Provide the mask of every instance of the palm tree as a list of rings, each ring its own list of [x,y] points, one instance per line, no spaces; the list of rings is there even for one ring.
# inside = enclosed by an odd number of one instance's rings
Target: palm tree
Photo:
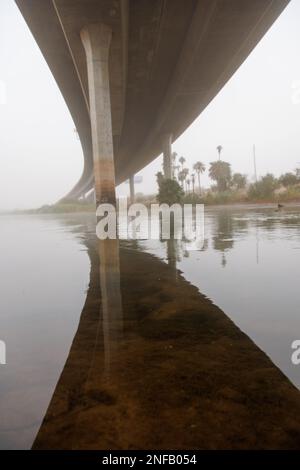
[[[190,190],[190,181],[189,177],[186,181],[188,193]]]
[[[182,166],[182,170],[183,170],[183,166],[186,160],[185,159],[182,155],[179,159],[179,161]]]
[[[218,190],[219,192],[226,191],[230,185],[231,179],[231,168],[229,163],[222,161],[216,161],[210,163],[209,174],[210,178],[215,181],[216,181]]]
[[[183,189],[184,189],[184,185],[185,175],[183,171],[183,170],[179,172],[178,175],[178,179],[181,184],[182,188]]]
[[[219,162],[221,159],[221,153],[223,149],[224,148],[220,145],[216,147],[218,148],[217,149],[219,157]]]
[[[176,162],[177,154],[178,153],[174,152],[172,154],[172,179],[176,178],[175,177]]]
[[[201,191],[200,174],[204,172],[206,168],[204,164],[201,162],[199,161],[195,163],[193,167],[196,172],[197,172],[198,182],[199,193],[201,196]]]
[[[192,187],[193,195],[195,191],[195,175],[194,172],[191,176]]]
[[[180,167],[179,165],[175,165],[174,168],[174,177],[176,180],[176,172],[177,174],[177,179],[178,179]]]
[[[240,173],[234,173],[232,177],[232,183],[235,188],[239,190],[239,189],[243,189],[246,187],[247,183],[247,176]],[[294,176],[293,174],[292,176]]]
[[[186,182],[187,178],[188,174],[189,174],[189,170],[187,168],[183,168],[182,172],[184,176],[185,188],[186,191],[187,189],[187,180]]]

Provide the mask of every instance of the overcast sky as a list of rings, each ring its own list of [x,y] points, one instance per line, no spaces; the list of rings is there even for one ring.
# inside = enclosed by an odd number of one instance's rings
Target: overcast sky
[[[246,61],[209,106],[193,124],[173,145],[175,151],[186,158],[188,167],[199,159],[207,165],[217,157],[216,147],[220,144],[224,147],[223,159],[231,163],[232,169],[253,176],[252,147],[256,143],[258,175],[268,172],[278,175],[282,172],[295,170],[300,158],[300,0],[293,0]],[[74,125],[63,99],[49,70],[35,42],[13,0],[0,0],[0,209],[27,208],[55,202],[73,187],[80,176],[83,166],[83,158],[80,143],[74,131]],[[161,157],[141,172],[145,183],[136,186],[137,191],[147,193],[156,192],[155,173],[161,169]],[[128,191],[128,185],[121,185],[118,189],[119,194]],[[206,175],[203,179],[205,186],[210,184]]]

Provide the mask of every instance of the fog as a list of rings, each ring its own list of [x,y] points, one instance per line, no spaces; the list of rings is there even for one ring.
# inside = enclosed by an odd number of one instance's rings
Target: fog
[[[259,176],[272,171],[276,176],[283,172],[294,170],[300,160],[300,62],[299,58],[300,32],[300,1],[293,0],[242,66],[195,122],[173,145],[174,151],[185,157],[188,167],[199,159],[207,165],[217,157],[216,147],[220,144],[224,147],[222,158],[231,163],[232,169],[253,176],[252,148],[255,142],[257,151],[257,167]],[[70,190],[80,176],[83,166],[83,158],[80,144],[69,112],[45,61],[13,0],[1,0],[0,5],[0,209],[29,208],[55,202]],[[156,191],[155,173],[161,169],[161,156],[140,172],[144,181],[136,187],[136,192],[151,193]],[[118,188],[119,195],[128,192],[128,186],[124,184]],[[202,181],[207,186],[211,183],[206,174]]]

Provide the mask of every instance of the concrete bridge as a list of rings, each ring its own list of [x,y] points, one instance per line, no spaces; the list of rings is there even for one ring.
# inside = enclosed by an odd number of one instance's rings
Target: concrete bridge
[[[159,155],[163,150],[165,177],[171,178],[171,144],[195,119],[206,107],[246,58],[290,1],[288,0],[71,0],[15,0],[37,42],[55,78],[67,104],[79,134],[84,156],[84,171],[79,181],[68,195],[72,198],[78,198],[84,195],[95,185],[97,203],[115,201],[115,185],[129,178]]]

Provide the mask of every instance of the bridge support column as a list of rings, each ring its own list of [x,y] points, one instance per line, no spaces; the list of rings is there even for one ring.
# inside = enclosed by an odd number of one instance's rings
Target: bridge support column
[[[163,143],[162,141],[163,149],[163,163],[164,175],[166,179],[172,179],[173,175],[172,174],[172,134],[165,134],[163,137]]]
[[[81,31],[81,39],[85,49],[86,54],[89,90],[90,114],[92,135],[94,168],[95,190],[97,208],[100,203],[110,203],[115,206],[116,202],[115,187],[115,178],[113,144],[111,110],[109,74],[109,55],[111,39],[111,29],[107,26],[103,24],[93,24],[88,26]]]
[[[91,131],[92,135],[94,170],[95,192],[96,206],[109,203],[116,207],[115,177],[113,143],[110,92],[109,65],[109,55],[112,33],[110,28],[103,24],[92,24],[83,29],[80,34],[86,54],[89,92]],[[107,238],[103,240],[98,239],[98,251],[100,259],[100,273],[102,308],[102,317],[105,341],[106,361],[106,373],[109,369],[110,357],[110,344],[113,331],[118,331],[122,329],[122,310],[120,288],[119,239]]]
[[[134,179],[134,175],[135,174],[131,175],[129,179],[130,193],[130,201],[132,205],[135,201],[135,194]]]

